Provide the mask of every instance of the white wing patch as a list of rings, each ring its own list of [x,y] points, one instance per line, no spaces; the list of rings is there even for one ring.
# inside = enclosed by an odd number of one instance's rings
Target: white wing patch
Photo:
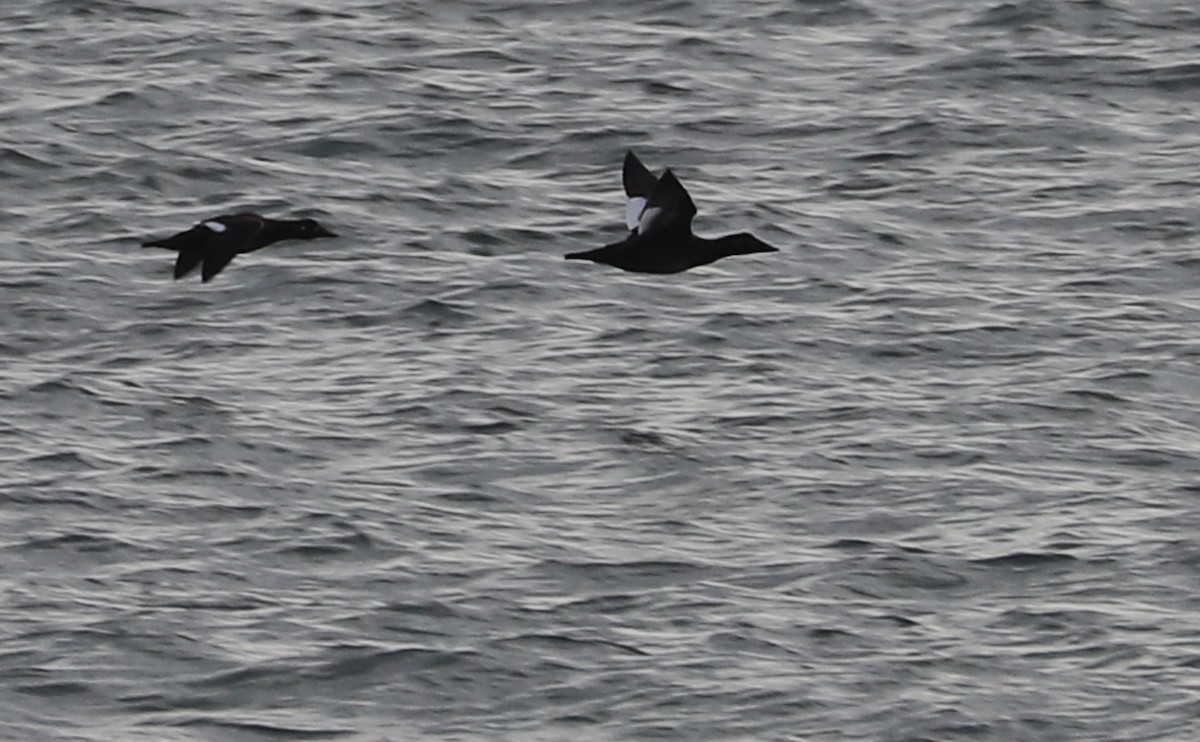
[[[662,213],[662,208],[658,207],[644,208],[638,223],[638,233],[643,234],[647,232],[656,219]]]
[[[644,211],[647,203],[647,199],[643,197],[634,197],[629,200],[627,207],[627,225],[630,230],[637,229]]]
[[[227,230],[227,226],[221,222],[213,221],[207,221],[202,224],[211,231],[215,233],[222,233]]]

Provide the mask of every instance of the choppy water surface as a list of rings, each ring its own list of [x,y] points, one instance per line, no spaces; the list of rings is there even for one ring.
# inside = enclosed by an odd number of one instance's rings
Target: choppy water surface
[[[7,236],[0,258],[0,736],[6,739],[161,740],[357,739],[1186,740],[1200,727],[1197,596],[1200,587],[1197,158],[1200,139],[1199,12],[1171,2],[702,2],[416,3],[285,1],[247,3],[39,0],[0,10],[0,209]],[[782,249],[672,276],[636,276],[560,256],[619,238],[624,226],[618,166],[630,146],[653,168],[672,166],[698,201],[700,234],[749,230]],[[170,280],[172,255],[137,245],[206,217],[246,209],[320,218],[341,240],[284,244],[238,259],[211,284]]]

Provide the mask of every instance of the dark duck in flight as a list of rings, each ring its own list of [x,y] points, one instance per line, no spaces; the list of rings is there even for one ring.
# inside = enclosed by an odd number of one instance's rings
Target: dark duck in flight
[[[174,269],[175,280],[183,277],[202,264],[202,281],[207,282],[224,269],[236,255],[257,250],[285,239],[311,239],[337,236],[311,219],[285,220],[268,219],[253,213],[221,216],[198,223],[190,229],[167,238],[143,242],[143,247],[159,247],[179,252]]]
[[[566,254],[566,259],[581,259],[611,265],[626,271],[661,274],[675,273],[711,263],[728,256],[778,251],[749,233],[737,233],[714,239],[707,239],[692,234],[692,221],[697,209],[690,196],[669,168],[657,179],[632,152],[628,151],[623,166],[623,185],[628,198],[627,223],[631,232],[625,240],[588,251]]]

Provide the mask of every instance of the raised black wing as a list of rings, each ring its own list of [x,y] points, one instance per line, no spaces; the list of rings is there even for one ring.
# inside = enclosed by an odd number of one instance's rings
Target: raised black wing
[[[638,197],[649,199],[657,185],[658,180],[644,165],[630,149],[626,154],[623,166],[622,177],[625,193],[631,199]]]
[[[696,213],[696,208],[690,196],[671,170],[667,169],[658,181],[653,193],[648,199],[638,224],[638,235],[651,235],[661,233],[675,232],[690,235],[692,220]]]

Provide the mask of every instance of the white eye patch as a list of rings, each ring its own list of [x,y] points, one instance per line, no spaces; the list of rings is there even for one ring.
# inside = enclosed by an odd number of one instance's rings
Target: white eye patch
[[[217,221],[209,221],[207,222],[203,222],[203,226],[215,233],[221,233],[226,232],[227,226]]]
[[[647,199],[643,197],[634,197],[629,200],[627,207],[627,225],[630,230],[637,228],[645,207],[647,203]]]

